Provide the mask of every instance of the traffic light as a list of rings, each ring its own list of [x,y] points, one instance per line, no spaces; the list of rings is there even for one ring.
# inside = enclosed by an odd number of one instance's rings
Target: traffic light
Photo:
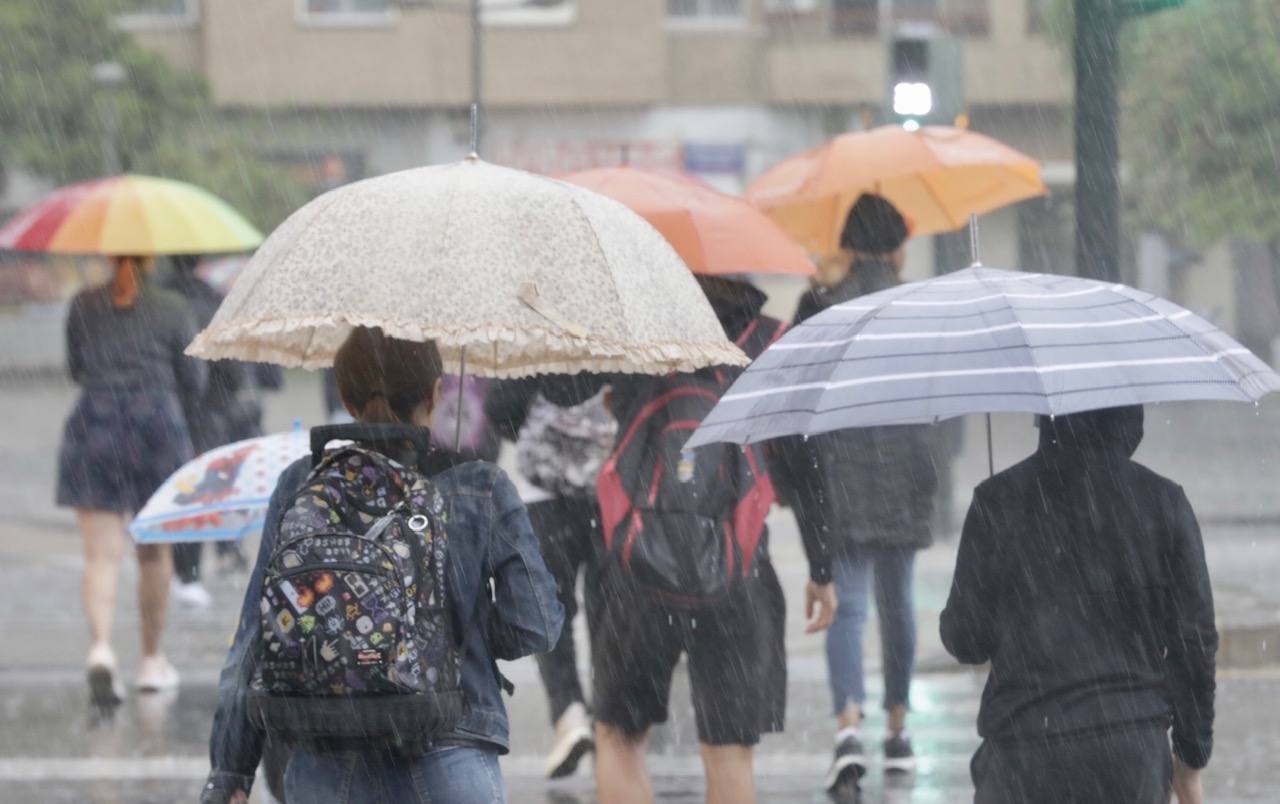
[[[938,31],[897,32],[890,40],[887,98],[890,118],[912,131],[927,123],[950,123],[964,110],[963,91],[963,68],[959,41]]]

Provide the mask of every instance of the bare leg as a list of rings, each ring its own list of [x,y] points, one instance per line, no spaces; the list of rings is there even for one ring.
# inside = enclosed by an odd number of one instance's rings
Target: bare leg
[[[91,642],[94,646],[110,644],[120,565],[126,540],[124,517],[118,513],[85,509],[76,509],[77,524],[82,536],[85,565],[82,583],[82,599],[89,625]]]
[[[862,709],[860,704],[850,701],[837,717],[838,729],[841,730],[848,728],[859,728],[862,720]]]
[[[645,761],[647,735],[630,736],[618,728],[605,724],[597,723],[595,727],[596,751],[596,776],[597,794],[602,804],[649,804],[654,801],[654,794]]]
[[[164,627],[173,568],[170,545],[138,545],[137,550],[139,573],[138,598],[140,611],[142,650],[143,658],[158,656],[160,652],[160,642]]]
[[[888,728],[891,734],[896,734],[905,731],[908,709],[906,705],[897,705],[890,708],[888,712]]]
[[[700,749],[706,777],[706,804],[752,804],[756,801],[753,774],[753,747],[737,745],[716,746],[701,744]]]

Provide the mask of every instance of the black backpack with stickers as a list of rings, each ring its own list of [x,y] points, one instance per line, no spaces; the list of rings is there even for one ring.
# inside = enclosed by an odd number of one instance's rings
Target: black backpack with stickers
[[[446,582],[448,547],[443,499],[425,477],[376,451],[351,444],[321,452],[326,439],[312,431],[317,463],[304,486],[284,508],[276,542],[264,572],[261,605],[262,628],[249,695],[250,718],[261,728],[288,742],[325,748],[368,747],[370,739],[410,751],[423,749],[458,723],[462,713],[459,644],[455,637]]]

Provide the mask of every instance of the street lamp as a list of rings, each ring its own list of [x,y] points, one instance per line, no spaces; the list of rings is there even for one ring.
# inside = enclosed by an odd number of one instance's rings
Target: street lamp
[[[119,116],[117,91],[126,84],[127,76],[125,68],[117,62],[109,61],[96,63],[92,69],[92,77],[95,84],[103,91],[105,98],[101,106],[102,121],[103,125],[101,145],[103,164],[103,174],[109,176],[118,174],[122,170],[117,140],[118,136]]]

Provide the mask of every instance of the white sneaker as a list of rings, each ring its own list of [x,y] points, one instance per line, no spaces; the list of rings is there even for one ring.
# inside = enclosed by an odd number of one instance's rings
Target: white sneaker
[[[149,657],[144,657],[140,662],[135,681],[135,685],[139,692],[149,693],[177,689],[179,682],[179,673],[163,655],[157,655]]]
[[[187,583],[180,582],[175,579],[171,588],[171,594],[182,607],[191,610],[205,610],[211,607],[212,598],[206,588],[198,581]]]
[[[91,701],[96,706],[102,708],[114,707],[123,701],[124,693],[117,676],[117,664],[115,654],[109,645],[101,643],[92,646],[86,664],[86,671]]]
[[[556,742],[545,763],[545,771],[548,778],[556,779],[571,775],[575,772],[581,759],[594,748],[593,734],[590,721],[583,704],[576,702],[571,704],[557,721],[555,726]]]

